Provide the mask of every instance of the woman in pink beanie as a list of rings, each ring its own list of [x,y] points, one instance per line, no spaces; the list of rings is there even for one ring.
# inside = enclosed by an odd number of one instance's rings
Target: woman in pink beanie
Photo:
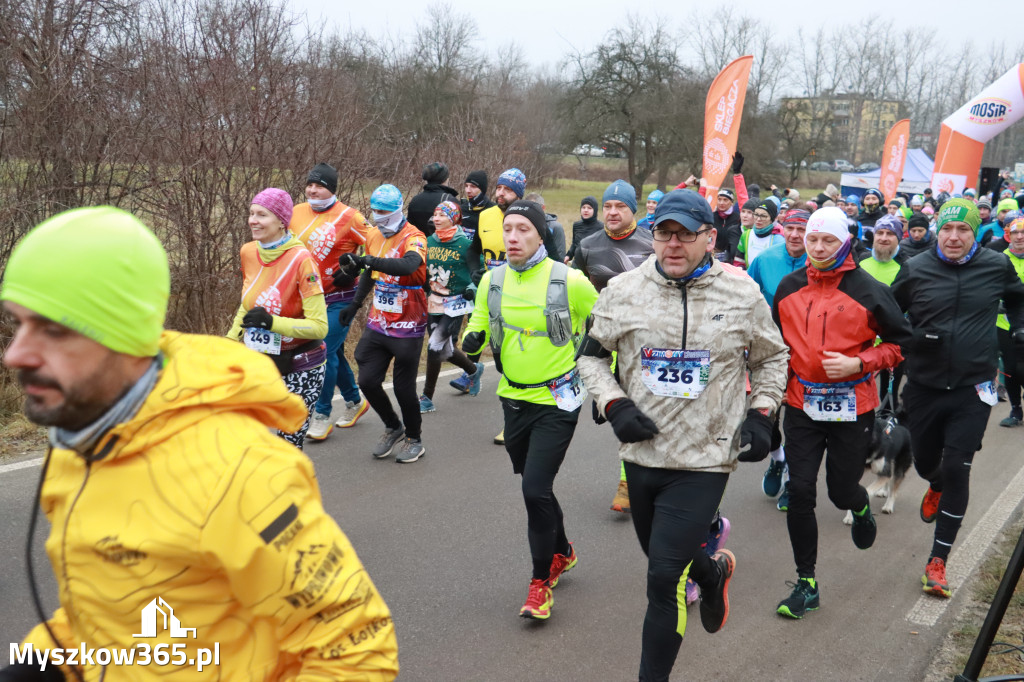
[[[250,204],[248,225],[254,240],[242,246],[240,257],[243,276],[241,303],[227,337],[241,341],[252,350],[268,355],[278,368],[289,390],[303,398],[308,413],[319,396],[325,375],[326,348],[323,341],[328,329],[325,299],[316,263],[308,250],[287,228],[291,218],[293,203],[288,193],[278,188],[267,188],[256,195]],[[291,434],[280,434],[301,449],[309,423],[309,416],[300,430]]]

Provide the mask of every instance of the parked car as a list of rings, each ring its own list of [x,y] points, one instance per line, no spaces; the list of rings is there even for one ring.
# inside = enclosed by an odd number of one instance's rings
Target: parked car
[[[594,145],[579,145],[574,148],[572,153],[577,156],[588,156],[601,157],[605,156],[605,151],[602,147]]]
[[[855,170],[855,167],[849,161],[842,159],[837,159],[833,164],[833,168],[835,171],[846,172],[850,172]]]
[[[832,165],[827,162],[813,162],[810,166],[810,171],[832,171]]]
[[[880,168],[879,164],[870,162],[857,166],[856,171],[859,172],[869,172]]]

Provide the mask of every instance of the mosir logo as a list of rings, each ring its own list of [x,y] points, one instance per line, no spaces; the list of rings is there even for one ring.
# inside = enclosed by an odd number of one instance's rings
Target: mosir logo
[[[971,105],[968,115],[968,121],[976,124],[985,125],[1000,124],[1005,122],[1008,114],[1011,113],[1012,108],[1011,103],[1007,100],[996,98],[985,98]]]
[[[193,639],[196,639],[196,628],[183,628],[179,620],[174,614],[173,608],[161,597],[157,597],[144,607],[141,614],[141,624],[142,634],[133,634],[133,638],[156,638],[162,616],[163,630],[168,630],[171,638],[187,638],[190,631]]]

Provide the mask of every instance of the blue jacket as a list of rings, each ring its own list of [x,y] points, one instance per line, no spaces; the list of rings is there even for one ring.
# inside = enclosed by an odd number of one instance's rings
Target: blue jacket
[[[984,245],[992,239],[1002,239],[1004,235],[1004,231],[998,220],[993,220],[988,223],[982,224],[979,228],[977,234],[976,241],[981,244]],[[985,238],[986,234],[988,234],[991,233],[991,237],[987,240]]]
[[[759,286],[769,305],[772,306],[774,295],[783,277],[788,274],[806,267],[806,253],[795,259],[789,255],[785,243],[770,247],[752,261],[747,272]]]
[[[653,214],[645,214],[643,219],[639,220],[637,224],[638,227],[642,227],[648,230],[652,230],[653,228],[652,221],[653,223]]]

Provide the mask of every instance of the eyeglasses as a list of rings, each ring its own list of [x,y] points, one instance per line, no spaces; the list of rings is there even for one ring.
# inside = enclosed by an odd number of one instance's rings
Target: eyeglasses
[[[702,229],[694,232],[686,229],[675,231],[657,228],[652,231],[653,240],[661,242],[670,242],[673,236],[681,243],[691,243],[696,241],[698,235],[708,233],[711,228]]]
[[[770,214],[762,212],[754,212],[754,218],[764,220],[770,220],[771,218]]]

